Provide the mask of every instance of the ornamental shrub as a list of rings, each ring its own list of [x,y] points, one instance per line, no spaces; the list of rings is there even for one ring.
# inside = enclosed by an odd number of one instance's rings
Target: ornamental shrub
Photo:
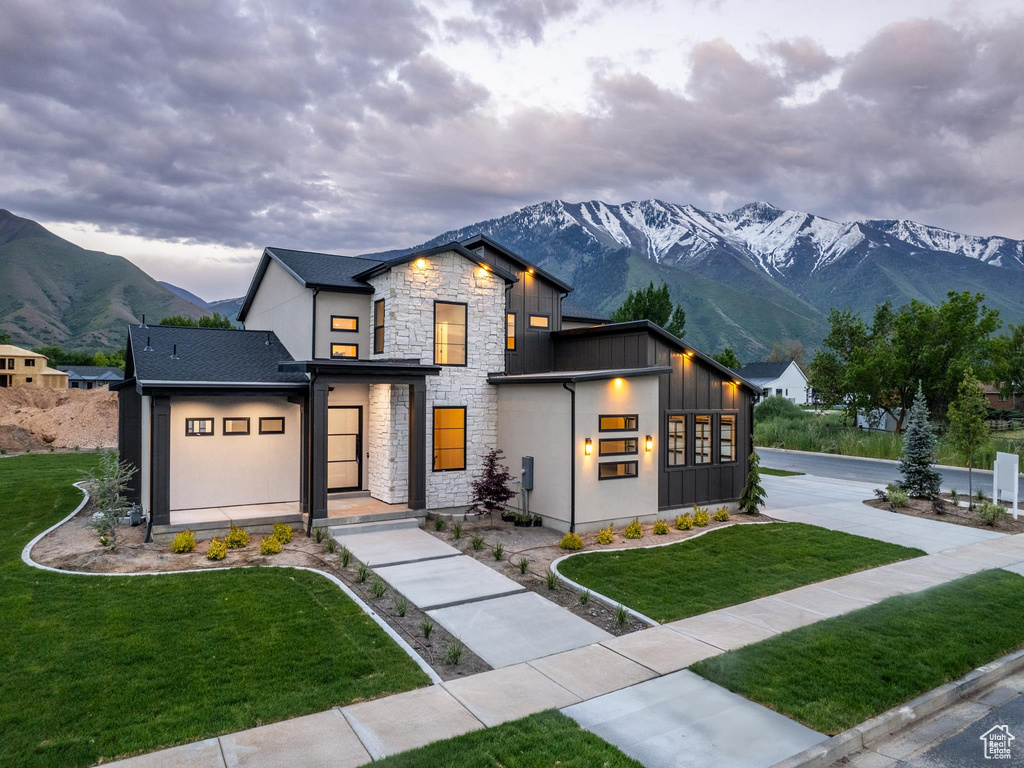
[[[681,530],[688,530],[692,529],[694,521],[692,516],[688,513],[676,517],[675,524],[676,529]]]
[[[598,534],[598,543],[604,545],[611,544],[614,539],[611,525],[606,529],[601,529]]]
[[[281,544],[286,544],[291,542],[293,538],[293,529],[289,525],[282,523],[274,523],[272,536]]]
[[[282,543],[274,534],[263,538],[260,543],[259,552],[262,555],[273,555],[281,552],[283,548]]]
[[[888,498],[893,507],[898,508],[903,508],[908,506],[909,502],[909,494],[905,491],[901,489],[893,489],[888,491]]]
[[[653,530],[654,535],[666,535],[669,531],[669,527],[667,522],[663,520],[658,520],[654,523]]]
[[[560,543],[560,548],[567,550],[579,550],[583,548],[583,542],[579,535],[573,532],[569,532],[564,535]]]
[[[174,553],[186,553],[191,552],[195,549],[196,543],[196,538],[195,533],[188,529],[178,533],[171,542],[171,551]]]
[[[637,517],[624,528],[624,536],[628,539],[638,539],[642,538],[642,528]]]
[[[226,542],[216,538],[212,538],[209,543],[206,553],[207,559],[217,561],[224,559],[228,552],[228,546]]]
[[[250,542],[250,534],[243,528],[231,524],[229,532],[224,541],[227,547],[231,549],[244,548]]]
[[[722,506],[715,512],[714,519],[719,522],[724,522],[729,520],[730,516],[727,507]]]
[[[1007,514],[1004,506],[987,501],[978,504],[976,507],[978,519],[989,526],[993,526],[998,522],[1006,518]]]
[[[709,524],[710,518],[707,508],[698,507],[695,503],[693,516],[694,518],[694,524],[698,527],[703,527]]]

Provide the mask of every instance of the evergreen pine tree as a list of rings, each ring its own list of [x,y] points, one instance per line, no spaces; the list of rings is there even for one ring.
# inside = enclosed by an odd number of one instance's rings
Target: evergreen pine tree
[[[759,508],[765,504],[765,489],[760,485],[759,458],[756,452],[752,452],[749,459],[749,469],[745,485],[739,499],[739,505],[742,510],[752,515],[760,514]]]
[[[902,477],[901,487],[912,497],[933,498],[939,494],[940,488],[941,476],[932,466],[936,443],[936,439],[929,422],[928,410],[920,381],[919,386],[910,411],[908,424],[903,440],[903,450],[900,460],[900,470]]]

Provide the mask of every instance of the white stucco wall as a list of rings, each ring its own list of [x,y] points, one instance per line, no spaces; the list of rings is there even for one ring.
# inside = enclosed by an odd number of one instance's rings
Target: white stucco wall
[[[316,358],[330,359],[331,343],[358,344],[358,359],[368,359],[370,355],[370,296],[363,294],[321,291],[317,294],[316,303],[317,326],[316,333]],[[331,315],[358,316],[358,332],[341,331],[331,331]]]
[[[173,398],[171,402],[170,425],[170,510],[221,506],[298,501],[300,489],[300,408],[283,398],[210,397],[206,398]],[[185,418],[214,418],[214,437],[185,436]],[[250,417],[250,435],[223,436],[223,417]],[[285,417],[285,434],[259,434],[259,417]]]
[[[275,261],[271,260],[254,297],[244,322],[245,328],[251,330],[272,330],[295,360],[306,360],[311,358],[312,330],[312,291],[304,287]]]

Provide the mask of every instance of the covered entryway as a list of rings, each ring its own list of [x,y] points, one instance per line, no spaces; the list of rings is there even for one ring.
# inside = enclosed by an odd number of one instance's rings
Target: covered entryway
[[[327,480],[329,492],[338,492],[359,490],[362,486],[363,463],[362,458],[363,430],[363,406],[339,405],[328,405],[327,440]]]

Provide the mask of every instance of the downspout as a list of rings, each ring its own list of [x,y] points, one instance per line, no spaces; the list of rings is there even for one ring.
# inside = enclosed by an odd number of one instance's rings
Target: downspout
[[[306,444],[302,447],[306,453],[305,470],[305,477],[301,479],[306,485],[307,515],[307,525],[306,530],[307,538],[312,536],[313,509],[312,488],[311,480],[313,475],[312,464],[312,446],[313,442],[312,427],[313,423],[312,419],[314,390],[313,384],[316,378],[315,371],[310,377],[306,406],[303,415],[307,422],[306,437]],[[315,300],[316,294],[314,291],[314,317],[315,315]],[[314,338],[315,336],[315,322],[314,324]]]
[[[569,532],[575,532],[575,514],[576,492],[575,461],[576,439],[576,430],[575,383],[571,388],[567,382],[563,382],[563,388],[571,394],[571,424],[570,447],[570,469],[571,473],[570,482],[570,523]]]
[[[313,288],[312,307],[312,342],[310,359],[314,361],[317,357],[316,352],[316,338],[317,316],[316,305],[319,288]]]

